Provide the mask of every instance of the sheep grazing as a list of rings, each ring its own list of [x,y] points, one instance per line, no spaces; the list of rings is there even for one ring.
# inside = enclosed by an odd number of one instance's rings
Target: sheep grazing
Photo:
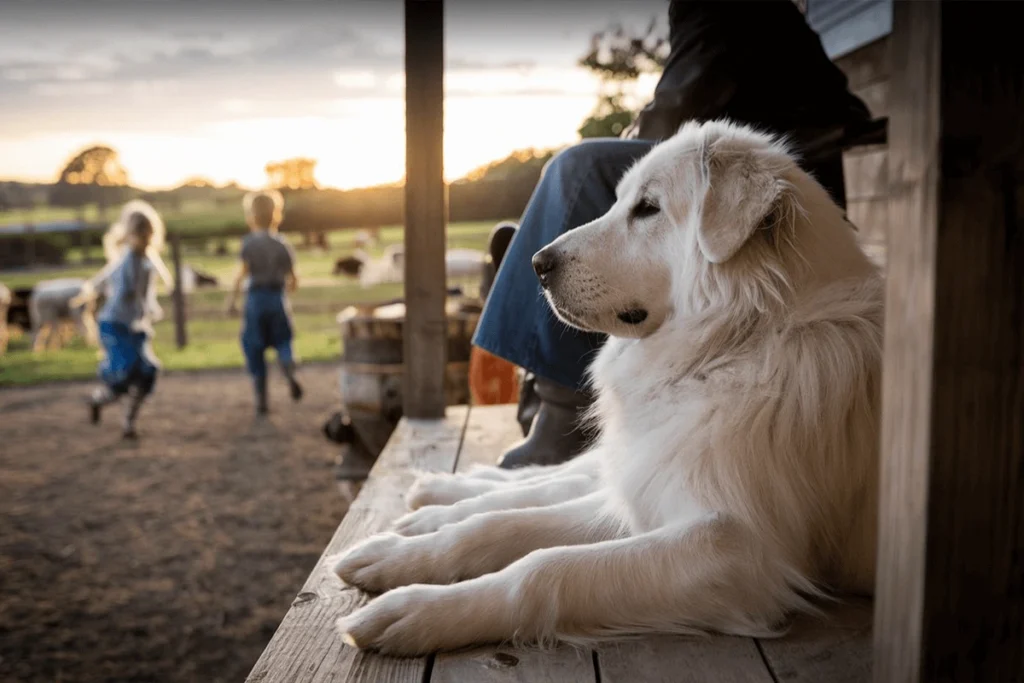
[[[219,286],[219,279],[210,273],[195,268],[190,265],[184,264],[181,270],[181,279],[182,291],[187,294],[191,293],[200,288],[215,288]]]
[[[351,255],[338,259],[335,263],[333,274],[358,278],[363,288],[385,283],[402,282],[404,271],[404,249],[401,244],[387,246],[381,258],[373,259],[360,250]],[[483,275],[486,257],[483,251],[471,249],[457,248],[448,250],[445,256],[447,281],[479,280]]]
[[[79,330],[89,346],[99,347],[98,328],[95,318],[97,303],[97,296],[85,279],[67,278],[39,282],[33,288],[28,302],[31,325],[34,337],[32,351],[39,352],[52,345],[58,348],[68,340],[62,331],[68,327]]]
[[[354,236],[353,243],[357,250],[366,250],[377,246],[380,242],[380,227],[359,230]]]
[[[350,255],[336,260],[332,273],[336,276],[341,275],[345,275],[351,277],[358,277],[366,260],[356,255]]]

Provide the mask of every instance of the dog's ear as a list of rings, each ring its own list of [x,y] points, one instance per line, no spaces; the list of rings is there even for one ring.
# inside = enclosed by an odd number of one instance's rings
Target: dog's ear
[[[755,151],[730,149],[719,143],[712,143],[705,148],[702,160],[706,188],[697,236],[700,249],[707,260],[715,264],[727,261],[742,247],[758,228],[768,220],[780,202],[784,185],[769,162]]]

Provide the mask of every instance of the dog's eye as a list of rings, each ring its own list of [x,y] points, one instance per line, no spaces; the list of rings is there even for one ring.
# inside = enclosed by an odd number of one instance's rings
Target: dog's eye
[[[661,209],[655,202],[647,198],[643,198],[634,206],[631,212],[631,217],[641,219],[653,216],[659,213]]]

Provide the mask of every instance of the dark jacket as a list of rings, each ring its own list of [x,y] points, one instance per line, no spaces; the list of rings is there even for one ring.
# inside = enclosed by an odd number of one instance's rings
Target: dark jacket
[[[637,118],[636,137],[658,140],[670,137],[686,119],[705,120],[724,117],[777,133],[787,133],[796,142],[815,137],[823,130],[841,128],[868,120],[870,115],[863,102],[849,92],[845,75],[829,60],[816,33],[809,26],[792,0],[752,0],[742,1],[672,0],[669,6],[671,52],[652,101]]]

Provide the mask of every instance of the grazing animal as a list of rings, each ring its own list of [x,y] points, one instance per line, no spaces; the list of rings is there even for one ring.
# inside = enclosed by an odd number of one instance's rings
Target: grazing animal
[[[374,259],[359,249],[351,255],[340,258],[335,262],[333,274],[357,278],[362,286],[367,287],[390,282],[402,282],[404,275],[404,247],[399,243],[387,247],[379,259]],[[472,249],[457,248],[447,250],[445,256],[447,281],[478,280],[483,277],[487,258],[484,252]]]
[[[31,321],[28,304],[32,291],[32,286],[12,289],[12,294],[11,303],[7,312],[7,321],[9,328],[16,326],[22,330],[27,331],[31,330]]]
[[[340,275],[344,275],[355,278],[359,276],[360,272],[366,261],[365,259],[357,255],[349,255],[336,260],[332,274],[336,276]]]
[[[64,331],[68,329],[80,331],[88,346],[99,347],[98,327],[94,317],[97,307],[97,296],[87,281],[79,278],[66,278],[39,282],[33,287],[28,300],[29,315],[33,334],[33,351],[40,352],[47,348],[59,348],[70,340]]]
[[[357,250],[366,250],[377,246],[380,242],[380,228],[377,227],[369,229],[364,229],[357,231],[353,239],[353,244]]]
[[[349,585],[384,594],[338,622],[348,644],[406,656],[502,640],[585,642],[631,634],[717,632],[750,636],[778,635],[791,612],[811,609],[822,593],[871,593],[875,568],[883,284],[839,209],[819,183],[799,168],[783,142],[729,122],[687,123],[637,163],[619,182],[616,202],[604,216],[565,234],[532,257],[535,269],[553,311],[569,325],[610,335],[589,370],[597,398],[592,415],[600,431],[590,450],[562,465],[506,470],[490,467],[463,475],[427,474],[416,482],[406,499],[415,511],[398,521],[392,532],[374,536],[331,562],[335,573]]]
[[[219,279],[215,276],[209,273],[195,268],[190,265],[186,264],[181,268],[182,287],[184,293],[190,293],[200,288],[215,288],[219,286]]]

